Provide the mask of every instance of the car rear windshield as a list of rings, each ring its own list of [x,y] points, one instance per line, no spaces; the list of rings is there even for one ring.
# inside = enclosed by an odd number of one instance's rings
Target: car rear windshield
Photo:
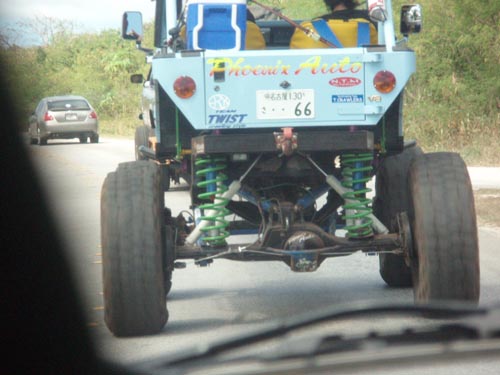
[[[79,99],[72,99],[68,100],[64,100],[52,101],[48,103],[48,110],[53,111],[79,110],[88,110],[90,109],[89,105],[85,100]]]

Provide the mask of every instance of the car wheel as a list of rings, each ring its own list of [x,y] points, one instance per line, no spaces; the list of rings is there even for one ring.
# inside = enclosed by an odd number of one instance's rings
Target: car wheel
[[[47,137],[42,137],[41,133],[40,128],[37,127],[37,142],[40,145],[46,145],[47,143]]]
[[[99,143],[99,135],[97,134],[95,134],[91,136],[90,139],[91,143]]]
[[[397,214],[406,211],[408,214],[411,206],[408,182],[408,175],[411,162],[416,156],[424,154],[419,146],[415,146],[406,149],[398,155],[387,157],[383,160],[377,172],[375,181],[376,195],[373,206],[375,216],[392,232],[396,231],[394,220]],[[403,256],[389,253],[381,253],[379,256],[379,271],[382,278],[389,287],[408,287],[412,286],[412,278],[410,266],[407,265]]]
[[[38,138],[30,138],[30,144],[33,145],[37,145],[38,143]]]
[[[480,295],[480,279],[478,238],[476,218],[472,188],[466,165],[458,154],[450,153],[434,153],[417,156],[410,167],[409,181],[412,199],[412,212],[411,216],[414,246],[411,262],[414,286],[414,297],[416,302],[421,303],[438,300],[456,300],[477,303]]]
[[[105,316],[105,323],[115,336],[130,336],[152,334],[159,332],[168,320],[168,312],[166,306],[166,287],[170,287],[166,281],[165,268],[165,238],[164,195],[161,189],[161,175],[157,164],[145,161],[121,163],[116,171],[108,174],[103,185],[101,199],[101,228],[103,259],[103,281]]]
[[[83,143],[87,143],[88,137],[86,136],[80,136],[79,138],[79,142],[83,144]]]

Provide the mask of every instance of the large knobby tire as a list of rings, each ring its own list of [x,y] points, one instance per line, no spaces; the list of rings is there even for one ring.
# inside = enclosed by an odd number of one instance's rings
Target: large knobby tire
[[[138,160],[146,160],[147,158],[143,156],[139,153],[138,148],[141,146],[149,147],[149,137],[152,133],[152,129],[149,127],[145,125],[141,125],[136,127],[135,134],[135,159]]]
[[[430,301],[465,301],[477,304],[480,293],[480,277],[478,239],[476,218],[472,188],[466,165],[458,154],[450,153],[435,153],[418,156],[411,165],[409,179],[412,198],[413,211],[411,216],[414,246],[412,264],[415,302],[426,303]]]
[[[407,148],[401,153],[397,155],[388,157],[383,160],[377,172],[375,181],[376,195],[373,206],[375,216],[392,232],[396,231],[394,219],[399,212],[406,212],[410,215],[409,211],[411,207],[408,179],[410,164],[415,157],[424,154],[419,146],[416,146]],[[411,268],[406,264],[403,256],[389,253],[381,253],[379,256],[379,268],[381,277],[389,287],[412,287],[412,282]]]
[[[103,185],[101,199],[101,227],[103,262],[103,281],[105,321],[110,331],[117,336],[127,336],[153,334],[159,332],[164,326],[168,318],[166,302],[164,255],[165,240],[164,235],[164,195],[160,187],[160,171],[155,163],[144,161],[121,163],[115,172],[108,174]]]

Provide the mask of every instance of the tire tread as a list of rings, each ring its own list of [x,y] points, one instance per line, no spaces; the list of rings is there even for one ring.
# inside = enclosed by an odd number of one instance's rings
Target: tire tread
[[[466,166],[460,156],[454,153],[435,153],[422,156],[414,160],[410,174],[410,184],[412,191],[414,212],[411,218],[413,225],[415,251],[419,259],[414,267],[415,288],[415,298],[417,302],[427,302],[431,300],[455,300],[477,302],[480,294],[479,267],[479,254],[477,226],[472,188]]]
[[[101,200],[101,214],[103,258],[103,275],[105,310],[105,321],[111,331],[117,336],[145,335],[155,333],[162,329],[168,318],[166,307],[163,262],[163,228],[163,194],[159,191],[160,181],[160,174],[157,166],[153,163],[143,161],[119,164],[116,172],[109,173],[103,185]]]

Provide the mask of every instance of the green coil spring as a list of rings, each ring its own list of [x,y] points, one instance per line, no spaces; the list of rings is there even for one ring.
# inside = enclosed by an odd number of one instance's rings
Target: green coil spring
[[[210,157],[198,158],[195,162],[195,166],[199,169],[195,172],[196,176],[204,179],[195,185],[199,188],[206,191],[197,195],[199,199],[211,201],[198,207],[204,212],[211,211],[216,213],[212,215],[204,215],[200,217],[200,221],[207,221],[211,223],[201,230],[203,234],[202,240],[206,243],[212,246],[216,246],[225,244],[225,239],[230,235],[226,229],[229,224],[224,218],[231,213],[226,208],[228,201],[221,196],[228,190],[225,184],[227,177],[222,171],[226,169],[225,158]]]
[[[370,181],[371,177],[373,155],[368,153],[361,154],[346,154],[341,156],[342,174],[343,176],[342,185],[347,188],[352,190],[342,195],[346,202],[343,207],[345,212],[344,218],[346,222],[345,231],[346,229],[348,238],[364,238],[373,236],[372,221],[368,216],[372,213],[371,202],[365,195],[372,190],[366,187],[366,183]]]

